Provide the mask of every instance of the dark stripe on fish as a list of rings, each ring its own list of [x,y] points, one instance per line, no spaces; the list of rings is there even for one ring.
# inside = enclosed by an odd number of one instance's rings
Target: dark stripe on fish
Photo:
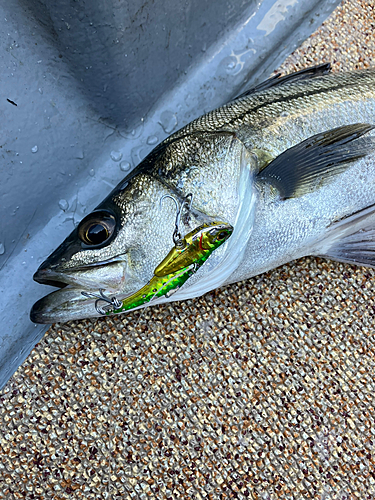
[[[351,82],[350,83],[337,85],[334,87],[318,89],[315,89],[311,91],[304,91],[288,96],[283,96],[277,99],[269,100],[253,107],[248,109],[247,111],[235,117],[223,125],[223,127],[230,125],[234,125],[238,121],[243,121],[245,117],[251,113],[254,113],[263,108],[267,106],[273,106],[280,103],[287,103],[299,98],[302,98],[314,96],[321,94],[326,94],[328,99],[329,93],[351,87],[355,83]]]

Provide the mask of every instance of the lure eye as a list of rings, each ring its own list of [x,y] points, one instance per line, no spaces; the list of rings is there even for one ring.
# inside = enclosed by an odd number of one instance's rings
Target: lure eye
[[[177,250],[183,250],[187,245],[186,239],[184,238],[176,241],[175,246]]]
[[[228,236],[228,233],[224,231],[221,231],[217,236],[216,240],[220,241],[224,239]]]
[[[92,246],[97,246],[106,242],[112,235],[116,226],[116,221],[114,216],[107,212],[94,212],[88,215],[85,219],[82,220],[78,228],[78,234],[83,243]]]

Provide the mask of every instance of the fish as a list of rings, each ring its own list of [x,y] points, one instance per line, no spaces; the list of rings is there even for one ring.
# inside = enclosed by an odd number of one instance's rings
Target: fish
[[[30,312],[31,321],[38,323],[65,322],[71,320],[117,314],[156,304],[198,297],[216,288],[247,279],[302,257],[315,256],[361,266],[375,267],[375,69],[332,73],[329,62],[283,76],[278,74],[238,95],[222,106],[199,117],[164,140],[132,171],[105,198],[40,266],[33,277],[36,282],[59,288],[36,302]],[[226,229],[222,244],[212,248],[204,262],[197,266],[201,227],[213,229],[217,223]],[[176,256],[188,239],[200,235],[182,263],[164,267],[171,257]],[[168,291],[155,293],[158,268],[174,280]],[[183,283],[177,284],[181,269],[191,270]],[[101,299],[108,307],[98,307]]]

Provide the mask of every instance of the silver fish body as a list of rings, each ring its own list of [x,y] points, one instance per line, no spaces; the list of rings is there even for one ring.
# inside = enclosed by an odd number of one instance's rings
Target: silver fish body
[[[149,281],[155,269],[171,249],[176,219],[176,204],[168,197],[161,203],[162,196],[171,195],[182,205],[189,197],[190,207],[181,211],[180,230],[184,235],[203,223],[221,219],[234,227],[233,234],[226,243],[216,250],[194,276],[170,298],[161,298],[151,303],[185,299],[200,295],[221,285],[245,279],[306,255],[321,255],[329,258],[366,265],[375,265],[372,254],[375,249],[375,163],[374,159],[375,143],[375,70],[367,70],[350,73],[328,74],[328,67],[324,66],[267,83],[192,122],[165,140],[99,205],[40,267],[33,278],[42,283],[68,285],[37,302],[31,311],[31,320],[43,323],[98,316],[93,301],[81,293],[103,290],[121,299],[134,293]]]

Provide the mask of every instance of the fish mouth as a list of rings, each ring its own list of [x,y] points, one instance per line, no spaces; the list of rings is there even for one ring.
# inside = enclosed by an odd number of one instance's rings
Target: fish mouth
[[[38,300],[32,307],[30,313],[30,320],[34,323],[45,324],[49,324],[57,322],[64,322],[76,319],[93,316],[93,314],[86,313],[88,299],[86,299],[78,288],[71,286],[65,286],[63,289],[55,291]]]
[[[59,265],[49,265],[50,258],[43,262],[33,276],[33,280],[41,284],[53,286],[60,288],[62,288],[70,284],[76,284],[77,280],[75,276],[79,273],[84,273],[91,270],[110,265],[124,262],[124,254],[119,254],[109,259],[94,263],[79,266],[69,269],[63,269],[59,270]]]
[[[40,284],[52,286],[59,288],[64,288],[69,284],[61,273],[57,273],[52,271],[48,269],[38,269],[33,276],[33,280]]]
[[[105,262],[79,267],[69,270],[57,270],[41,266],[33,276],[34,282],[59,288],[38,300],[33,306],[30,312],[30,320],[35,323],[47,324],[100,316],[95,306],[95,298],[86,297],[84,293],[97,293],[101,289],[112,296],[122,292],[125,281],[125,264],[123,260],[117,258]]]

